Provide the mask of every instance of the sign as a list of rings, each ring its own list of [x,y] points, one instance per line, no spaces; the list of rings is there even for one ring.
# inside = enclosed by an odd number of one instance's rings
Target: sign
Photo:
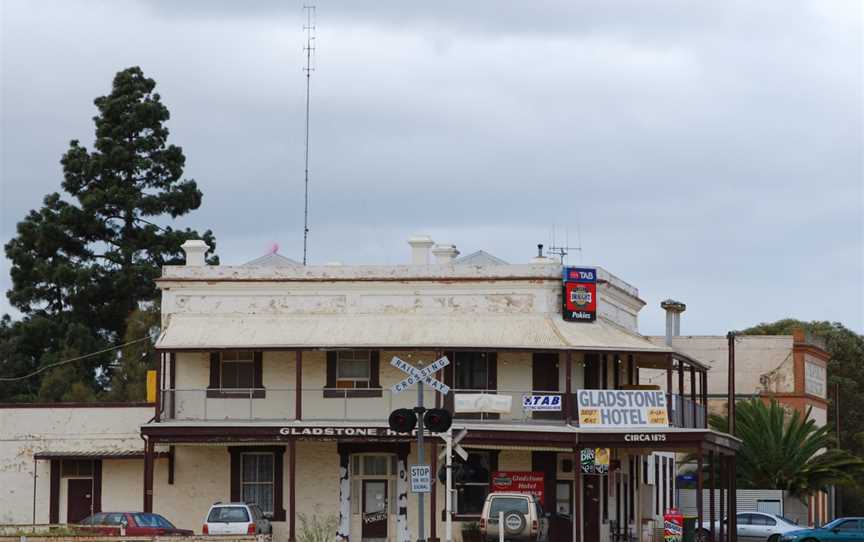
[[[528,411],[562,411],[562,395],[522,395],[522,402],[523,410]]]
[[[497,471],[492,473],[491,480],[491,492],[512,492],[530,494],[535,495],[542,505],[544,498],[544,472],[519,471]]]
[[[582,322],[592,322],[596,320],[597,304],[597,273],[595,268],[564,267],[563,274],[563,303],[562,312],[564,320]]]
[[[580,454],[581,472],[585,474],[608,474],[610,461],[610,450],[607,448],[589,448],[582,449]]]
[[[410,480],[411,490],[412,493],[427,493],[431,492],[431,467],[428,465],[411,465],[410,470],[411,476]]]
[[[451,447],[453,452],[457,454],[463,461],[467,462],[468,458],[468,452],[459,444],[467,434],[468,430],[463,428],[458,434],[452,437]],[[446,445],[442,450],[437,459],[444,461],[447,455]],[[449,437],[447,434],[437,433],[437,434],[446,444]]]
[[[363,523],[368,524],[373,523],[381,521],[386,521],[387,517],[387,511],[375,511],[377,512],[363,513]]]
[[[454,395],[454,408],[456,413],[493,413],[510,414],[512,409],[512,396],[508,395],[488,394],[483,393],[477,394],[459,393]]]
[[[450,390],[449,386],[430,376],[451,363],[446,356],[420,369],[394,356],[391,361],[391,365],[409,375],[409,376],[391,387],[392,393],[397,394],[406,390],[411,386],[421,381],[446,396]]]
[[[826,398],[826,368],[809,360],[805,356],[805,393],[823,398]]]
[[[388,439],[395,439],[402,440],[410,438],[409,434],[396,432],[388,427],[365,427],[327,426],[281,427],[277,428],[278,435],[284,437],[317,437],[323,440],[329,440],[338,438],[353,437],[365,437],[373,440]],[[424,430],[424,435],[433,436],[430,432]],[[416,429],[410,434],[416,436],[417,431]]]
[[[580,428],[599,427],[668,427],[667,399],[664,392],[655,390],[605,390],[583,389],[577,391],[576,396]]]

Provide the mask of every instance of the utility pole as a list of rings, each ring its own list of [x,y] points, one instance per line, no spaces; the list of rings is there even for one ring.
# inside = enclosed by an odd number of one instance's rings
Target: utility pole
[[[418,402],[416,411],[418,416],[417,442],[418,448],[418,465],[425,465],[424,448],[424,416],[425,412],[423,392],[424,388],[423,380],[419,380],[418,385]],[[425,493],[418,493],[418,542],[425,542],[424,507]],[[422,362],[417,365],[422,370],[423,366]],[[433,481],[433,489],[434,487],[434,479]]]

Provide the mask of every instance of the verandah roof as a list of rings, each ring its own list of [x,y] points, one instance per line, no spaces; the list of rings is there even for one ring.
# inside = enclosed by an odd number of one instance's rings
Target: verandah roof
[[[459,316],[367,315],[273,316],[261,315],[239,316],[190,315],[174,314],[158,339],[156,347],[165,350],[317,348],[483,348],[537,350],[585,350],[619,352],[673,353],[672,349],[651,342],[602,319],[589,323],[566,322],[561,319],[542,315],[489,315]]]

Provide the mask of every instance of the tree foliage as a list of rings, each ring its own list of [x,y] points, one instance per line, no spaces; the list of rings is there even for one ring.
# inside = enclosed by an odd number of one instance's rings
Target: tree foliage
[[[824,490],[831,485],[853,484],[864,475],[864,461],[848,452],[835,447],[836,442],[829,425],[818,427],[809,410],[803,415],[796,410],[789,413],[774,399],[768,405],[759,399],[737,402],[736,411],[735,436],[744,441],[736,459],[736,473],[739,489],[776,489],[788,491],[792,495],[802,498],[817,490]],[[727,416],[712,415],[709,419],[710,426],[715,430],[725,432],[728,426]]]
[[[91,151],[74,139],[62,159],[64,192],[46,195],[41,209],[32,211],[17,225],[17,235],[4,246],[11,265],[12,287],[6,295],[24,317],[16,323],[7,317],[0,324],[0,372],[9,375],[23,374],[78,353],[93,352],[129,337],[130,328],[143,333],[136,310],[152,306],[158,297],[155,282],[163,265],[182,263],[181,244],[189,239],[204,239],[214,249],[213,233],[174,229],[167,223],[200,207],[203,197],[194,180],[182,178],[186,159],[181,148],[168,142],[169,111],[155,91],[156,83],[135,66],[115,74],[110,94],[96,98],[95,141]],[[0,400],[32,398],[60,400],[72,393],[78,399],[113,389],[112,375],[115,364],[127,357],[109,353],[76,363],[74,369],[53,369],[18,384],[0,384]],[[135,382],[144,373],[123,363],[118,389],[137,389]]]

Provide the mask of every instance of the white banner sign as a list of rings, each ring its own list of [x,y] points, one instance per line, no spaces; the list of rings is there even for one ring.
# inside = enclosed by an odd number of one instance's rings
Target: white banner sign
[[[413,465],[410,468],[411,476],[410,483],[412,493],[427,493],[431,492],[431,467],[428,465]]]
[[[562,411],[562,395],[522,395],[522,402],[523,410],[528,411]]]
[[[668,427],[669,422],[668,417],[666,394],[662,391],[650,390],[590,390],[577,390],[577,404],[580,427]]]
[[[460,413],[496,413],[507,414],[511,413],[512,405],[512,397],[508,395],[484,394],[478,394],[456,393],[454,399],[454,404],[455,412]]]

